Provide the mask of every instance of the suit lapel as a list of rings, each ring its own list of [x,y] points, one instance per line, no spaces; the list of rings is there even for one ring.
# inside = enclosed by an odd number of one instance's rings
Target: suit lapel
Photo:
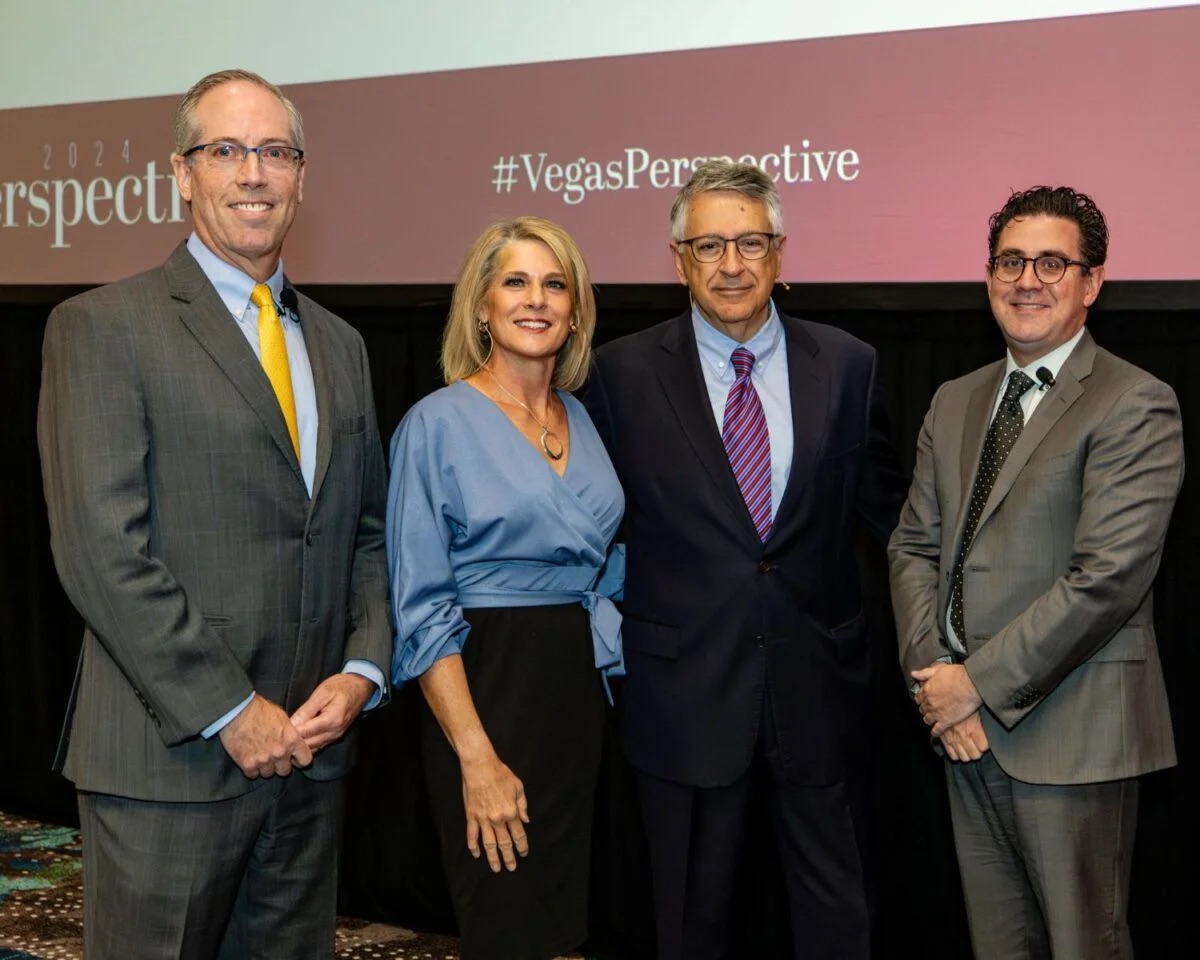
[[[668,403],[701,464],[728,507],[733,511],[757,541],[758,535],[735,478],[717,425],[714,420],[689,314],[684,314],[668,326],[660,344],[661,349],[652,362]]]
[[[968,398],[963,417],[960,464],[960,495],[954,529],[955,557],[959,552],[963,529],[971,497],[971,492],[982,451],[983,442],[992,417],[992,412],[1001,381],[1005,374],[1005,361],[1000,361],[994,365],[992,373]]]
[[[1033,453],[1042,442],[1050,430],[1084,393],[1082,381],[1090,375],[1095,357],[1095,345],[1087,331],[1063,365],[1054,385],[1038,405],[1029,422],[1023,429],[999,473],[979,520],[980,527],[1001,503]]]
[[[328,341],[328,331],[314,311],[308,311],[309,315],[301,317],[301,326],[313,376],[318,418],[318,426],[312,494],[310,499],[315,502],[331,461],[333,416],[332,401],[334,390],[329,360],[330,356],[330,345]]]
[[[181,245],[164,266],[169,293],[179,304],[179,319],[229,379],[259,417],[281,451],[288,459],[302,483],[303,478],[278,401],[257,357],[213,287],[185,246]]]
[[[771,541],[794,513],[794,508],[806,484],[815,474],[816,462],[829,420],[829,385],[820,366],[813,361],[819,351],[818,345],[797,320],[779,314],[785,333],[793,439],[792,459],[788,479],[776,518],[767,542]]]

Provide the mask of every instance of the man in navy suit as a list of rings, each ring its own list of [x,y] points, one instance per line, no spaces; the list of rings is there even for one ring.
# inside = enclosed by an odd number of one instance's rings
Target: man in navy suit
[[[882,544],[893,529],[906,490],[887,433],[874,349],[837,329],[782,316],[770,301],[785,244],[779,195],[771,178],[753,166],[713,160],[700,166],[672,205],[672,247],[677,273],[692,295],[689,313],[601,348],[585,399],[625,488],[628,562],[623,629],[627,675],[623,696],[625,752],[636,769],[653,870],[660,960],[705,960],[732,956],[734,893],[754,782],[763,778],[788,889],[797,958],[868,958],[870,914],[864,857],[869,655],[853,546],[856,521],[863,520]]]

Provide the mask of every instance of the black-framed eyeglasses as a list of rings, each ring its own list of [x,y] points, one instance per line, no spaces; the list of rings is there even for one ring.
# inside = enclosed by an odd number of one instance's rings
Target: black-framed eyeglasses
[[[210,162],[224,166],[238,166],[251,154],[257,154],[261,166],[275,170],[287,170],[295,168],[304,156],[304,150],[284,144],[268,144],[257,147],[250,147],[231,141],[216,141],[197,145],[185,151],[182,156],[186,158],[201,151]]]
[[[729,243],[733,243],[741,257],[746,260],[756,260],[764,258],[771,250],[773,241],[780,235],[766,232],[750,232],[728,238],[717,235],[703,235],[677,241],[677,245],[687,245],[697,261],[707,263],[722,260]]]
[[[1037,257],[1024,257],[1013,254],[1005,254],[992,257],[988,260],[994,277],[1001,282],[1015,282],[1023,275],[1026,263],[1033,263],[1036,278],[1045,285],[1059,282],[1065,274],[1069,266],[1076,265],[1081,267],[1081,273],[1085,274],[1090,270],[1090,266],[1084,262],[1054,255],[1045,255]]]

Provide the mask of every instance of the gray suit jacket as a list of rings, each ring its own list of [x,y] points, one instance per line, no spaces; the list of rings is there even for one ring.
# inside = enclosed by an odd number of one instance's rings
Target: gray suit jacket
[[[1172,731],[1154,631],[1151,589],[1171,512],[1184,475],[1180,410],[1170,387],[1097,346],[1086,331],[1011,450],[985,506],[964,568],[965,664],[984,701],[983,722],[995,759],[1010,776],[1031,783],[1074,784],[1126,778],[1175,763]],[[890,546],[891,587],[905,677],[950,653],[944,636],[949,584],[984,437],[1005,366],[1003,360],[943,385],[934,397],[919,437],[914,482]]]
[[[301,295],[299,312],[316,388],[319,423],[313,496],[309,498],[276,398],[256,357],[216,292],[183,245],[164,266],[69,300],[53,311],[46,330],[38,431],[54,558],[63,586],[87,625],[58,762],[80,789],[151,800],[215,800],[240,794],[254,786],[227,756],[218,738],[206,741],[197,734],[255,691],[291,712],[350,657],[371,661],[387,675],[391,645],[383,545],[385,471],[364,344],[349,326]],[[325,780],[344,774],[353,760],[349,736],[321,752],[306,775]]]

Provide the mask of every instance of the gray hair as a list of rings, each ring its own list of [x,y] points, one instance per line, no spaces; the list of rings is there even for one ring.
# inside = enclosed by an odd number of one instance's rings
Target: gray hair
[[[719,190],[736,192],[765,205],[772,233],[783,234],[783,217],[780,197],[774,181],[758,167],[721,158],[707,160],[695,169],[690,179],[675,198],[671,210],[671,236],[674,241],[684,240],[690,200],[700,193]]]
[[[279,88],[256,73],[242,69],[230,69],[209,74],[194,84],[187,92],[177,108],[175,116],[175,153],[182,154],[193,146],[200,135],[195,118],[195,110],[200,99],[209,91],[226,83],[238,81],[253,83],[265,89],[277,97],[287,112],[292,145],[302,150],[304,146],[303,122],[298,109],[282,92]]]

